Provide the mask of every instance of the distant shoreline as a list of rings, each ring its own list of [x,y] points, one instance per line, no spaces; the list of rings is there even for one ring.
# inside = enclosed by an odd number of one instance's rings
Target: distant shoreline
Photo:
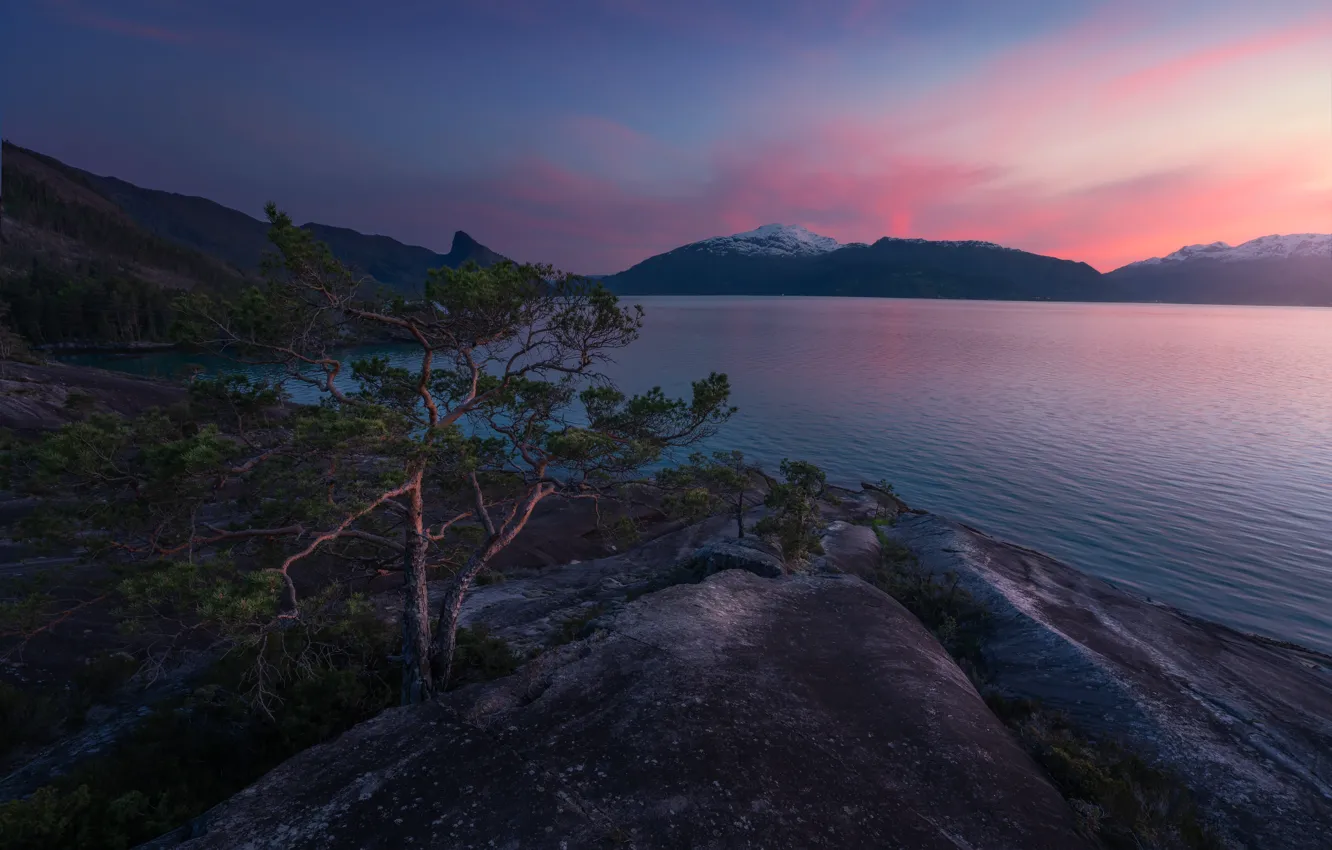
[[[1230,302],[1100,300],[1065,300],[1045,298],[982,298],[939,296],[856,295],[826,294],[726,293],[627,293],[612,291],[622,302],[637,298],[702,299],[722,298],[741,299],[824,299],[890,301],[957,302],[1005,304],[1050,304],[1092,306],[1150,306],[1264,308],[1297,309],[1332,309],[1332,304],[1297,304]]]
[[[47,344],[34,346],[32,350],[51,355],[90,353],[121,354],[138,354],[180,350],[181,346],[176,343],[141,342],[143,343],[110,344],[88,343],[69,343]]]

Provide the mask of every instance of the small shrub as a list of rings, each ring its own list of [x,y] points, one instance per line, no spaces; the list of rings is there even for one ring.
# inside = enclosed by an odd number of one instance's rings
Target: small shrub
[[[559,629],[552,637],[550,641],[550,646],[558,646],[570,643],[584,636],[584,629],[607,609],[604,604],[597,604],[584,609],[579,613],[564,620]]]
[[[483,625],[470,628],[459,628],[456,634],[456,646],[450,686],[457,687],[470,683],[490,680],[508,675],[514,672],[523,660],[503,639],[491,635]]]
[[[609,527],[609,536],[613,546],[618,550],[624,550],[634,547],[641,539],[641,532],[633,517],[627,515],[619,518]]]
[[[54,577],[44,573],[37,576],[7,579],[0,584],[0,633],[7,637],[18,637],[31,634],[48,621],[54,610],[58,611],[58,598],[53,594]]]
[[[695,523],[713,514],[717,507],[712,493],[703,485],[680,490],[675,493],[670,493],[663,498],[662,509],[668,516]],[[675,470],[668,470],[661,474],[662,478],[668,480],[667,473]]]
[[[865,484],[861,486],[872,496],[879,507],[887,512],[887,517],[883,518],[884,524],[891,526],[896,525],[898,513],[909,509],[896,491],[893,484],[885,479],[881,479],[873,484]]]
[[[89,394],[77,391],[70,391],[67,395],[63,407],[72,413],[81,414],[92,411],[96,406],[96,400]]]
[[[921,568],[914,554],[899,542],[881,535],[882,561],[873,578],[876,586],[896,599],[930,630],[949,653],[979,686],[984,678],[984,642],[988,629],[988,610],[959,585],[959,577],[951,572],[938,577]]]
[[[667,491],[661,507],[667,515],[694,522],[723,511],[735,518],[737,538],[744,538],[744,513],[748,505],[747,494],[762,471],[737,451],[715,451],[710,456],[700,452],[692,453],[685,465],[660,470],[656,477],[657,484]]]
[[[755,530],[758,534],[776,538],[787,561],[798,561],[811,554],[820,554],[822,550],[818,537],[819,499],[825,495],[826,475],[810,462],[782,460],[780,469],[785,481],[772,486],[764,503],[772,511],[755,525]]]
[[[1176,847],[1191,850],[1221,850],[1225,845],[1202,822],[1188,787],[1174,774],[1152,767],[1137,755],[1110,741],[1096,741],[1080,734],[1062,714],[1045,710],[1036,701],[1010,700],[991,692],[985,698],[992,711],[1012,729],[1025,749],[1035,758],[1074,810],[1079,827],[1087,837],[1113,850],[1169,850]]]

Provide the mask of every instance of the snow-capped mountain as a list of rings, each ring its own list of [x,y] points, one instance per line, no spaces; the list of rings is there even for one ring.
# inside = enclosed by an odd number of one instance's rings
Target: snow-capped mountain
[[[1222,242],[1187,246],[1167,256],[1140,261],[1122,267],[1103,276],[1111,300],[1199,303],[1332,306],[1332,235],[1318,234],[1267,235],[1235,246]]]
[[[742,233],[695,242],[649,258],[603,281],[614,291],[624,295],[824,295],[1075,301],[1113,301],[1241,304],[1332,305],[1332,235],[1305,234],[1262,237],[1234,247],[1222,243],[1188,246],[1166,257],[1138,262],[1103,275],[1087,264],[1035,254],[985,241],[884,237],[871,244],[842,244],[798,226],[773,224]]]
[[[1221,241],[1211,243],[1186,246],[1167,256],[1152,258],[1130,264],[1123,268],[1133,268],[1202,260],[1225,262],[1241,262],[1257,260],[1279,260],[1303,258],[1332,257],[1332,234],[1290,234],[1265,236],[1233,246]]]
[[[753,230],[728,236],[714,237],[684,246],[682,250],[704,250],[712,253],[754,256],[790,257],[825,254],[846,247],[867,247],[867,243],[839,243],[835,238],[819,235],[799,225],[767,224]],[[905,245],[927,245],[963,248],[982,248],[1007,251],[1015,250],[990,242],[975,240],[928,240],[917,238],[884,237],[880,240]]]
[[[826,253],[843,247],[836,239],[816,234],[803,227],[796,225],[768,224],[753,230],[727,236],[710,238],[684,247],[706,250],[713,253],[758,256],[808,256]]]

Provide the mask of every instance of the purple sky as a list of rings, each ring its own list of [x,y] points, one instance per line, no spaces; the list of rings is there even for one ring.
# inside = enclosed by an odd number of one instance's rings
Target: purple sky
[[[583,273],[611,272],[686,242],[775,222],[798,224],[845,241],[870,241],[884,235],[982,239],[1090,262],[1102,270],[1203,240],[1237,242],[1274,232],[1332,232],[1332,9],[1324,0],[1172,2],[826,0],[808,3],[617,0],[398,0],[376,3],[227,0],[1,0],[0,71],[8,85],[0,126],[5,137],[82,167],[154,188],[203,195],[257,216],[270,197],[300,220],[313,219],[445,250],[455,228],[516,259],[546,261]]]

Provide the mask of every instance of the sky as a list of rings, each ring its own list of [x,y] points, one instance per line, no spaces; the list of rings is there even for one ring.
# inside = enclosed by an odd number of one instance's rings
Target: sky
[[[1199,242],[1239,242],[1273,233],[1332,232],[1332,5],[1323,0],[1115,0],[818,0],[378,0],[0,0],[0,134],[18,144],[147,187],[204,196],[259,217],[270,198],[298,219],[355,228],[446,252],[458,228],[505,255],[586,274],[609,273],[685,243],[774,223],[797,224],[847,243],[886,236],[983,240],[1089,263],[1102,271]]]

